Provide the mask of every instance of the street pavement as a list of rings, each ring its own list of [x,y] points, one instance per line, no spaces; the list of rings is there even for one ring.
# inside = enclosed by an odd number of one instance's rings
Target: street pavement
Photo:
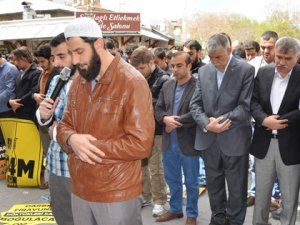
[[[15,204],[34,203],[42,203],[47,201],[49,194],[49,190],[41,190],[37,188],[7,188],[4,180],[0,180],[0,212],[8,210]],[[208,225],[210,220],[210,212],[208,196],[207,192],[205,192],[200,196],[198,207],[199,205],[199,210],[198,225]],[[151,214],[153,206],[148,206],[142,209],[143,225],[184,225],[186,218],[178,219],[169,222],[161,223],[156,223],[154,219]],[[253,211],[253,207],[249,207],[247,211],[247,217],[246,215],[245,225],[251,225]],[[273,225],[280,225],[281,222],[270,219],[270,223]],[[298,210],[298,217],[296,225],[300,225],[300,213]]]

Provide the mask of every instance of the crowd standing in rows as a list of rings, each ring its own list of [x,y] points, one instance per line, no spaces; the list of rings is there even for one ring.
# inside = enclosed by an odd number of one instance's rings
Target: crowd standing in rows
[[[275,31],[267,31],[262,34],[259,43],[253,40],[231,42],[230,37],[224,33],[212,35],[206,42],[205,53],[197,40],[188,40],[180,50],[170,50],[159,47],[152,49],[131,44],[125,47],[124,52],[116,47],[113,40],[103,38],[102,31],[94,20],[86,18],[78,18],[68,24],[64,32],[54,37],[48,44],[42,45],[32,54],[27,47],[20,47],[12,51],[8,61],[0,54],[0,118],[11,117],[30,120],[35,123],[41,134],[49,179],[43,178],[42,188],[49,186],[52,210],[57,223],[63,225],[108,224],[142,225],[141,208],[154,203],[152,214],[158,223],[183,217],[183,197],[186,193],[186,225],[197,225],[199,187],[205,187],[208,192],[211,211],[210,225],[244,225],[247,207],[254,205],[253,225],[269,224],[269,212],[284,225],[294,225],[296,221],[300,182],[300,41],[290,37],[279,37]],[[58,83],[60,71],[65,67],[71,68],[71,77],[61,90],[57,99],[49,98]],[[251,183],[248,184],[248,169],[250,163]],[[1,146],[5,144],[1,134]],[[167,207],[168,194],[170,198]]]

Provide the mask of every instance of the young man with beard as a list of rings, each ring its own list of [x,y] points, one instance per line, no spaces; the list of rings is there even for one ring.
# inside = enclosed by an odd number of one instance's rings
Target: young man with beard
[[[38,49],[34,52],[34,56],[35,56],[38,62],[38,66],[43,70],[39,78],[37,92],[33,94],[33,97],[37,104],[38,106],[45,97],[52,79],[55,75],[59,74],[59,71],[54,68],[53,63],[53,59],[51,56],[51,50],[50,45],[46,44],[38,47]],[[47,127],[39,127],[39,131],[42,142],[44,154],[46,154],[47,150],[49,146],[50,140]],[[44,172],[45,168],[43,165],[42,170],[41,177],[42,183],[40,186],[41,189],[47,189],[48,187],[48,182],[45,182]]]
[[[266,65],[270,65],[274,64],[275,54],[275,44],[278,39],[278,35],[276,32],[272,31],[267,31],[263,33],[260,38],[260,45],[261,53],[262,55],[255,58],[250,61],[249,63],[255,67],[255,75],[256,75],[259,68]]]
[[[50,83],[49,88],[46,94],[46,98],[41,102],[36,114],[38,122],[41,126],[51,125],[49,129],[49,133],[51,140],[47,153],[46,160],[46,167],[49,172],[49,187],[51,199],[51,207],[55,218],[58,225],[74,225],[71,207],[71,183],[69,169],[67,163],[67,155],[58,143],[56,137],[56,131],[58,122],[61,120],[64,114],[67,103],[67,97],[72,81],[73,77],[66,83],[60,92],[57,100],[53,101],[50,97],[59,80],[59,76],[55,76]],[[61,70],[65,67],[68,67],[72,69],[72,76],[76,70],[73,68],[71,55],[69,54],[64,35],[62,32],[50,41],[51,53],[53,60],[53,66],[57,69]],[[50,123],[54,121],[52,125]]]
[[[72,183],[72,210],[75,224],[81,225],[108,224],[112,225],[123,224],[142,225],[141,212],[141,159],[149,156],[153,142],[155,124],[154,122],[151,93],[146,81],[140,73],[129,64],[122,60],[117,53],[115,57],[105,50],[100,27],[93,19],[83,17],[75,19],[67,25],[64,32],[68,48],[72,55],[72,62],[76,67],[80,76],[75,78],[69,92],[67,108],[63,118],[58,127],[58,142],[68,154],[68,159]]]
[[[185,43],[184,50],[186,52],[191,56],[192,61],[191,74],[196,78],[198,78],[198,72],[199,68],[205,65],[205,63],[203,63],[201,59],[202,55],[202,47],[198,41],[196,40],[190,40]],[[202,157],[200,155],[199,160],[200,164],[199,175],[198,182],[199,180],[199,187],[200,187],[204,188],[206,185],[206,178],[205,167],[204,162]]]
[[[195,89],[196,79],[190,74],[191,62],[191,57],[186,52],[176,52],[172,58],[171,63],[173,70],[174,78],[165,83],[160,93],[158,101],[155,108],[155,115],[158,122],[162,124],[164,129],[162,146],[163,152],[163,161],[165,177],[170,189],[171,198],[170,199],[170,208],[168,212],[160,216],[155,220],[158,222],[163,222],[183,217],[182,206],[183,206],[182,197],[183,193],[182,174],[182,170],[185,177],[185,184],[187,192],[187,197],[186,212],[187,216],[186,225],[197,225],[196,221],[198,214],[198,187],[199,165],[199,152],[194,150],[195,135],[196,129],[196,124],[190,112],[189,104]]]
[[[196,78],[197,78],[199,68],[205,65],[205,63],[203,63],[201,59],[202,55],[202,47],[198,41],[196,40],[190,40],[186,42],[184,46],[184,51],[188,53],[191,56],[192,60],[191,74]]]
[[[53,63],[53,59],[51,55],[51,48],[48,44],[44,44],[46,45],[39,46],[37,50],[34,52],[34,56],[37,58],[38,62],[38,66],[42,68],[43,70],[39,79],[38,92],[34,94],[33,93],[33,97],[37,103],[38,105],[44,99],[45,95],[47,92],[51,81],[53,77],[59,73],[59,71],[55,68],[54,67]]]
[[[144,206],[151,203],[151,199],[153,198],[154,206],[152,214],[155,217],[165,213],[164,205],[167,201],[166,186],[163,169],[162,162],[162,153],[161,149],[162,137],[162,126],[156,122],[155,137],[154,144],[152,148],[151,155],[147,158],[143,160],[142,173],[143,178],[142,181],[143,190]],[[154,56],[152,52],[148,49],[143,46],[134,50],[131,56],[131,64],[144,76],[147,81],[152,94],[153,107],[155,107],[160,91],[163,85],[163,84],[171,78],[154,63]]]

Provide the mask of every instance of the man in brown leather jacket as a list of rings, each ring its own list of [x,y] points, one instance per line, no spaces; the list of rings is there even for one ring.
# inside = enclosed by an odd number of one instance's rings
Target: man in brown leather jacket
[[[94,20],[87,18],[77,18],[66,27],[64,32],[68,48],[72,55],[72,60],[80,75],[75,78],[69,92],[68,104],[63,119],[58,126],[58,142],[68,154],[68,160],[72,183],[72,208],[75,225],[110,224],[141,225],[141,200],[140,196],[142,191],[141,178],[141,160],[149,155],[153,142],[155,124],[154,123],[151,93],[146,81],[140,73],[130,65],[120,58],[119,53],[114,57],[104,49],[104,43],[99,25]]]

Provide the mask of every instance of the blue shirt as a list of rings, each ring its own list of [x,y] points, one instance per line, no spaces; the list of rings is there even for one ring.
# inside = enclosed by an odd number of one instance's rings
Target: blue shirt
[[[19,73],[19,70],[13,65],[8,62],[4,59],[3,60],[3,64],[0,65],[0,113],[3,112],[5,112],[11,110],[11,109],[7,107],[7,104],[10,98],[13,93],[15,88],[15,84],[16,78]]]
[[[217,82],[218,88],[219,90],[221,85],[221,84],[227,69],[232,57],[232,56],[231,54],[225,69],[224,72],[222,72],[216,69]]]
[[[185,90],[187,82],[186,84],[180,85],[177,82],[177,85],[175,91],[173,106],[173,115],[177,115],[178,114],[178,110],[180,103],[181,98]],[[178,146],[178,142],[177,133],[176,129],[175,129],[171,131],[170,136],[170,143],[171,147],[176,145],[177,146]]]

